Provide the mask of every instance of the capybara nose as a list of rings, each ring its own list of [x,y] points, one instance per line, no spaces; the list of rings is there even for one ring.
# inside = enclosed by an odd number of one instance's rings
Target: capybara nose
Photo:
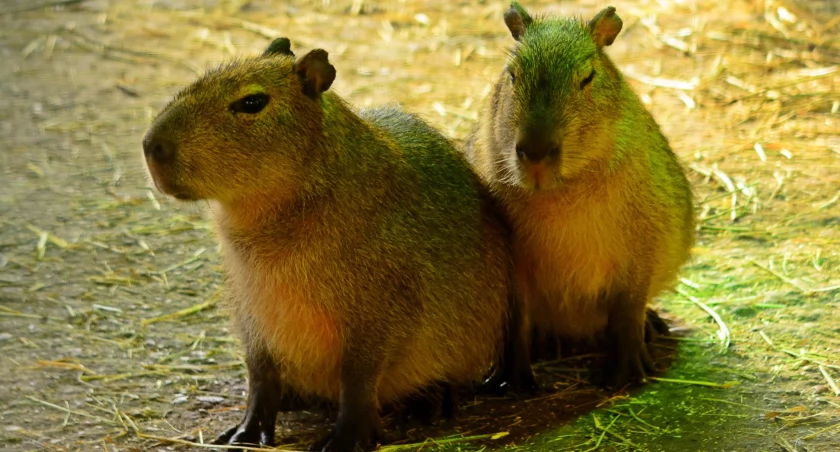
[[[161,164],[166,164],[171,163],[174,158],[176,149],[175,143],[154,133],[150,132],[144,138],[143,142],[144,154],[147,160],[152,160],[156,163]]]
[[[547,140],[533,140],[527,139],[518,142],[516,145],[516,153],[520,160],[526,160],[532,163],[536,163],[547,157],[552,158],[556,158],[560,152],[560,146],[553,143]]]

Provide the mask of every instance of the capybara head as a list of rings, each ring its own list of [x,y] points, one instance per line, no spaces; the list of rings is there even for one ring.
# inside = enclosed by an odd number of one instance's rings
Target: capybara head
[[[279,38],[272,42],[262,55],[229,63],[209,72],[177,95],[154,120],[143,141],[145,160],[154,183],[160,191],[182,200],[210,199],[233,204],[246,197],[276,195],[293,191],[306,182],[301,175],[306,174],[306,167],[319,157],[318,141],[322,125],[322,93],[331,86],[336,73],[324,50],[315,49],[296,61],[287,38]]]
[[[603,47],[611,45],[623,25],[612,6],[604,9],[588,22],[576,18],[532,17],[517,2],[513,2],[504,16],[505,22],[516,42],[499,87],[495,116],[497,128],[508,129],[503,155],[496,156],[510,182],[528,189],[551,189],[580,174],[595,160],[603,159],[608,148],[603,141],[611,139],[609,124],[619,102],[621,77],[603,51]]]

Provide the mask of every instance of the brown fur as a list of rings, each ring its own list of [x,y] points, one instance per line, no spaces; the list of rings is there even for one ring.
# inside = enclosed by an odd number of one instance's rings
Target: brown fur
[[[336,95],[321,91],[326,52],[310,63],[314,74],[304,74],[288,54],[266,55],[233,63],[209,74],[181,93],[155,120],[146,138],[148,167],[158,188],[171,195],[188,200],[210,199],[210,211],[223,251],[230,309],[251,365],[269,359],[283,382],[299,392],[345,403],[345,392],[363,385],[370,392],[374,409],[437,381],[463,383],[480,378],[497,354],[508,305],[510,255],[506,228],[467,162],[446,139],[417,118],[390,107],[356,113]],[[257,114],[234,113],[229,107],[244,96],[260,92],[271,98],[267,106]],[[164,164],[157,161],[153,150],[159,142],[177,145],[175,156]]]
[[[607,8],[588,24],[576,19],[544,17],[533,19],[515,2],[505,20],[528,25],[523,32],[519,26],[510,29],[519,42],[505,71],[490,96],[466,148],[467,156],[501,201],[511,219],[514,232],[515,269],[526,307],[526,320],[540,330],[578,339],[593,338],[605,332],[615,342],[630,341],[642,347],[647,302],[674,282],[680,266],[687,260],[694,236],[693,200],[690,185],[659,127],[603,50],[620,30],[621,21]],[[534,142],[561,150],[557,156],[523,145]]]

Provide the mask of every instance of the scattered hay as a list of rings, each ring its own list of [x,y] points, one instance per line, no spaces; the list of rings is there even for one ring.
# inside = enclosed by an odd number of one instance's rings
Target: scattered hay
[[[0,39],[11,52],[9,66],[0,75],[36,98],[11,102],[28,116],[10,116],[9,149],[0,162],[10,181],[0,233],[0,349],[11,363],[0,376],[0,412],[7,422],[0,434],[3,445],[45,449],[143,447],[207,448],[207,436],[236,423],[244,405],[244,367],[218,302],[221,296],[218,251],[199,212],[157,198],[145,185],[138,140],[155,111],[206,67],[242,54],[257,53],[274,37],[288,35],[296,48],[324,47],[340,72],[334,88],[359,106],[397,101],[423,115],[456,141],[467,135],[512,43],[500,19],[505,3],[386,1],[263,2],[139,1],[103,2],[71,1],[17,2],[0,8]],[[617,2],[626,29],[609,51],[661,124],[688,168],[697,193],[700,240],[676,294],[665,294],[660,303],[681,332],[661,347],[680,345],[670,373],[633,392],[604,393],[588,384],[589,354],[536,365],[549,393],[524,401],[481,398],[464,402],[457,424],[406,432],[411,443],[388,446],[382,450],[480,449],[522,445],[557,450],[687,450],[685,444],[703,444],[711,448],[743,444],[792,450],[829,450],[840,441],[840,312],[840,223],[837,204],[840,199],[840,11],[833,1],[662,2]],[[327,427],[329,420],[307,412],[282,416],[277,435],[298,442],[281,446],[297,449]],[[533,0],[527,7],[574,13],[572,5]],[[576,6],[590,14],[604,5],[586,2]],[[71,100],[63,100],[63,83],[72,85]]]

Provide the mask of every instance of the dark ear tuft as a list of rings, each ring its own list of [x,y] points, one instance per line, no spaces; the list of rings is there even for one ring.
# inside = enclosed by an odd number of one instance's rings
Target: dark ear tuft
[[[515,40],[520,41],[525,32],[526,28],[532,23],[532,19],[525,9],[520,4],[514,0],[511,4],[510,8],[504,13],[504,20],[512,35]]]
[[[623,23],[619,16],[615,13],[616,9],[611,6],[601,11],[592,18],[588,24],[591,35],[596,45],[599,49],[612,44],[622,28]]]
[[[290,49],[291,45],[290,40],[284,37],[280,37],[273,40],[266,49],[263,54],[263,56],[277,55],[278,54],[282,55],[286,55],[294,57],[294,53]]]
[[[336,69],[328,62],[328,54],[325,50],[319,49],[314,49],[297,61],[294,67],[303,84],[305,94],[312,98],[316,98],[330,87],[336,76]]]

